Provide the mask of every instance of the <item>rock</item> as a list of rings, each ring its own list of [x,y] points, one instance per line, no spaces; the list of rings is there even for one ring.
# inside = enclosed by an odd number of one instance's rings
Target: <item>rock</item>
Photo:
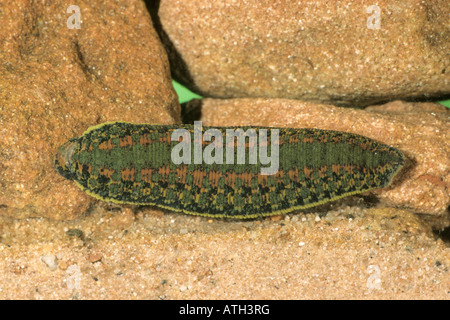
[[[100,261],[103,257],[103,255],[99,252],[93,252],[88,255],[88,261],[92,263],[94,263]]]
[[[409,103],[398,101],[378,106],[374,106],[361,110],[309,103],[284,99],[223,99],[203,99],[201,113],[204,126],[232,126],[249,125],[260,126],[317,128],[350,132],[363,135],[397,148],[407,156],[407,164],[392,186],[376,192],[380,199],[391,205],[406,207],[445,225],[449,225],[450,185],[450,112],[442,105],[431,103]],[[195,100],[191,106],[200,102]]]
[[[390,230],[397,232],[412,235],[419,235],[421,234],[431,236],[433,235],[433,231],[428,224],[424,224],[422,220],[415,215],[408,211],[394,208],[371,208],[365,211],[364,219],[366,224],[366,229],[371,231]]]
[[[386,0],[376,2],[375,10],[371,3],[363,0],[351,1],[284,1],[266,0],[232,1],[215,1],[201,0],[193,2],[174,0],[161,0],[152,10],[156,19],[156,26],[168,50],[174,77],[181,82],[207,97],[228,98],[260,97],[297,99],[305,101],[328,103],[341,106],[361,106],[398,99],[437,96],[450,93],[450,33],[448,27],[448,17],[450,10],[450,2],[446,0],[427,1],[417,0],[398,1]],[[380,29],[376,25],[376,7],[380,10]]]
[[[168,300],[259,299],[437,299],[448,300],[450,259],[449,236],[439,238],[410,211],[391,208],[374,208],[339,206],[316,222],[317,213],[286,215],[281,222],[268,219],[252,221],[231,221],[214,219],[213,223],[208,223],[208,218],[183,216],[169,213],[160,218],[139,219],[134,222],[128,233],[119,238],[119,233],[103,229],[91,232],[89,243],[84,246],[76,247],[67,242],[64,229],[76,223],[82,230],[97,224],[110,214],[102,208],[77,221],[34,219],[21,220],[2,218],[7,225],[2,229],[16,230],[6,239],[2,237],[0,244],[0,300],[22,299],[61,300],[76,297],[80,299],[164,299]],[[53,252],[58,257],[58,268],[51,273],[39,258]],[[104,257],[97,262],[91,262],[87,255],[100,252]],[[332,213],[336,218],[331,222],[326,218]],[[182,229],[190,230],[187,234],[179,234]],[[270,306],[270,314],[277,312]]]
[[[70,138],[80,135],[90,126],[107,121],[121,120],[130,122],[175,123],[179,121],[179,104],[171,83],[167,56],[154,29],[145,4],[138,0],[126,1],[77,1],[81,16],[81,29],[69,29],[66,22],[73,13],[66,13],[68,3],[60,0],[44,3],[21,0],[2,5],[0,11],[0,37],[2,41],[0,53],[0,134],[2,143],[0,147],[0,214],[19,218],[37,216],[58,219],[73,219],[85,213],[92,203],[92,198],[81,192],[76,185],[57,174],[53,167],[53,157],[58,147]]]
[[[52,271],[56,270],[56,269],[58,265],[57,260],[55,255],[45,255],[41,257],[41,261],[46,264],[48,268]]]

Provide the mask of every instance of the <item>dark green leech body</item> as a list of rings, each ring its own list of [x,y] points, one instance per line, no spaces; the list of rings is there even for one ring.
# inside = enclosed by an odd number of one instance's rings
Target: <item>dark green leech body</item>
[[[280,214],[321,204],[350,195],[388,186],[404,163],[404,155],[396,149],[359,135],[341,132],[313,129],[297,129],[279,128],[279,169],[275,175],[260,175],[261,164],[254,165],[248,164],[248,152],[246,152],[246,164],[192,164],[175,165],[171,160],[171,150],[179,141],[171,141],[171,132],[182,127],[190,131],[194,143],[193,125],[156,125],[115,122],[103,124],[89,129],[81,137],[72,139],[60,148],[55,160],[55,168],[65,177],[73,180],[88,194],[104,201],[157,206],[184,213],[215,217],[248,218]],[[227,127],[219,128],[225,139]],[[270,152],[270,129],[276,128],[267,128]],[[250,127],[241,127],[245,131]],[[257,132],[261,128],[253,127]],[[202,142],[204,146],[211,142]],[[203,126],[203,131],[210,129]]]

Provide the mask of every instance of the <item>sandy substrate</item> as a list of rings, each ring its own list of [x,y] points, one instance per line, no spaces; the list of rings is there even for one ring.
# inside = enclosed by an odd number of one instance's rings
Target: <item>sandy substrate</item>
[[[361,198],[356,198],[333,204],[324,209],[297,214],[250,221],[230,221],[188,216],[146,208],[122,208],[99,204],[90,215],[76,221],[66,222],[47,220],[41,218],[20,220],[0,218],[0,299],[450,299],[450,248],[419,218],[407,211],[390,208],[376,207],[367,208]]]

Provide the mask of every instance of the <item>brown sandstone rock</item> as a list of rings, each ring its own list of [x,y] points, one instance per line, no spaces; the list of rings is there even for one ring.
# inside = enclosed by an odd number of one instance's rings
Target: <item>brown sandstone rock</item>
[[[86,212],[93,200],[79,190],[74,183],[66,180],[57,174],[52,163],[57,147],[72,137],[80,135],[90,126],[107,121],[121,120],[135,122],[174,123],[179,121],[179,104],[171,83],[169,68],[166,54],[153,28],[149,14],[141,1],[77,1],[81,15],[81,29],[69,29],[66,22],[73,13],[65,13],[72,1],[33,2],[22,0],[0,4],[0,62],[0,214],[18,217],[37,216],[55,218],[74,218]]]
[[[450,112],[443,106],[431,103],[408,103],[397,101],[360,110],[301,102],[296,100],[278,99],[234,99],[226,100],[204,99],[202,103],[202,115],[203,125],[218,126],[247,125],[264,126],[317,128],[350,132],[360,134],[400,149],[408,159],[406,167],[393,185],[386,189],[377,191],[377,195],[387,203],[410,208],[417,212],[437,218],[445,224],[449,224],[450,186]]]
[[[315,213],[286,215],[279,220],[231,221],[179,215],[170,212],[157,217],[146,209],[140,212],[130,225],[118,227],[114,220],[125,212],[107,212],[99,206],[89,216],[73,221],[41,219],[14,220],[0,217],[0,299],[228,299],[449,299],[449,287],[450,249],[444,239],[436,239],[431,229],[422,223],[417,216],[404,209],[349,207],[344,205],[329,211],[325,217]],[[86,243],[68,236],[66,230],[74,227],[86,233]]]
[[[157,8],[153,8],[153,14],[158,17],[156,26],[168,50],[175,78],[207,97],[228,98],[262,97],[296,99],[345,106],[361,106],[398,99],[435,96],[450,93],[450,32],[449,24],[450,2],[446,0],[435,0],[431,1],[411,0],[404,1],[384,0],[371,3],[363,0],[349,1],[285,1],[267,0],[231,1],[221,0],[217,1],[201,0],[191,1],[161,0]],[[372,29],[374,12],[366,12],[372,4],[377,4],[380,10],[380,29]]]

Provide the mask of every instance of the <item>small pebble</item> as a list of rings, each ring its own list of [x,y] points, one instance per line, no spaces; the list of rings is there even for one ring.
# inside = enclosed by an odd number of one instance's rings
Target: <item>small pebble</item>
[[[41,261],[45,263],[49,268],[52,271],[56,270],[57,266],[58,265],[57,260],[55,255],[45,255],[41,257]]]
[[[103,255],[101,253],[97,252],[92,252],[94,253],[90,253],[88,257],[88,261],[91,261],[89,262],[94,263],[100,261],[103,257]]]
[[[281,220],[283,216],[281,215],[275,215],[277,216],[273,216],[272,215],[271,220],[275,222]]]

